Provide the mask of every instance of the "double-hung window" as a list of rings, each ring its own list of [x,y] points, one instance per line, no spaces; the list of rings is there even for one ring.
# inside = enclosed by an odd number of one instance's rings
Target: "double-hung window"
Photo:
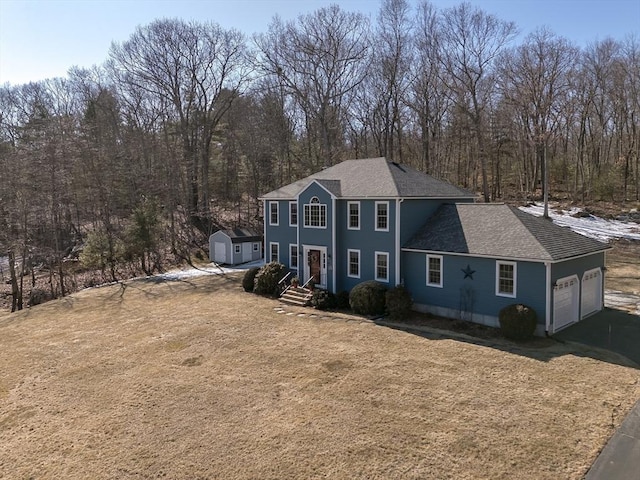
[[[348,209],[347,228],[351,230],[360,230],[360,202],[354,201],[356,202],[348,202]]]
[[[350,249],[347,250],[348,266],[347,264],[348,272],[348,277],[355,278],[360,278],[360,250],[354,250]]]
[[[442,270],[442,256],[438,255],[427,255],[427,267],[426,274],[427,282],[426,282],[428,286],[439,287],[443,287]]]
[[[375,280],[379,281],[388,282],[389,280],[389,254],[386,252],[375,252]]]
[[[270,261],[273,262],[279,262],[279,244],[276,242],[271,242],[270,245]]]
[[[375,203],[375,209],[376,213],[375,224],[375,231],[389,231],[389,202],[385,201],[380,201]]]
[[[517,266],[515,262],[500,261],[496,261],[496,296],[512,297],[516,297],[517,291]]]
[[[291,201],[293,202],[289,202],[289,224],[292,228],[297,226],[298,219],[298,215],[297,202],[295,201]]]
[[[269,202],[269,224],[273,226],[278,226],[279,224],[279,213],[278,202],[276,201],[271,201],[273,202]]]
[[[240,254],[241,252],[241,245],[239,244],[235,244],[234,246],[234,250],[235,254]]]
[[[326,228],[327,217],[326,210],[326,204],[320,204],[318,197],[312,197],[310,203],[304,205],[304,226],[314,228]]]

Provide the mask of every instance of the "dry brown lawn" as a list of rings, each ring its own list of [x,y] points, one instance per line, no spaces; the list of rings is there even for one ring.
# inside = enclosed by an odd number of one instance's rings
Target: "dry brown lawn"
[[[0,314],[0,478],[15,479],[203,479],[366,478],[477,479],[580,479],[640,394],[639,370],[616,358],[549,341],[526,346],[445,335],[436,339],[379,326],[358,317],[295,308],[279,314],[278,302],[242,292],[237,277],[226,275],[179,282],[139,281],[84,291],[16,314]]]

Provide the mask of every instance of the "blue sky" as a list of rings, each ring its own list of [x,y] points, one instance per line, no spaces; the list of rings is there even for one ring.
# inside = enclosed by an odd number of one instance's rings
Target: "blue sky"
[[[234,27],[248,34],[265,31],[274,15],[278,14],[286,20],[336,2],[345,10],[362,12],[375,20],[380,3],[376,0],[0,0],[0,83],[20,84],[65,75],[70,66],[90,67],[106,60],[111,41],[126,41],[137,26],[148,24],[154,19],[164,17],[215,21],[225,28]],[[609,37],[620,40],[630,33],[640,37],[640,0],[471,0],[471,3],[506,20],[515,21],[524,36],[539,27],[546,26],[580,46]],[[457,0],[431,0],[432,4],[439,8],[445,8],[462,3]]]

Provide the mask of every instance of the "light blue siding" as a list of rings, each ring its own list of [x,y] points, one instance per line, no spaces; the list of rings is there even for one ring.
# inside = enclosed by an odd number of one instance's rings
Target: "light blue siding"
[[[347,226],[348,200],[340,200],[336,202],[337,237],[338,241],[336,263],[337,281],[336,290],[350,290],[357,284],[367,280],[375,280],[375,252],[384,252],[389,254],[388,274],[389,278],[388,282],[380,282],[391,287],[396,286],[396,200],[388,200],[388,231],[375,231],[376,213],[376,203],[385,200],[360,200],[360,230],[349,230]],[[360,250],[360,279],[352,278],[347,276],[348,249]]]
[[[546,316],[546,272],[545,265],[541,263],[518,261],[516,272],[516,298],[496,296],[496,259],[449,255],[442,253],[442,288],[426,286],[426,252],[403,252],[403,266],[405,285],[410,292],[415,303],[446,308],[457,311],[470,311],[482,315],[496,317],[502,308],[513,303],[523,303],[533,308],[537,312],[539,324],[544,324]],[[472,278],[464,278],[467,267],[474,271]]]
[[[270,210],[269,203],[274,201],[270,200],[265,202],[264,208],[265,236],[265,250],[264,255],[267,262],[270,260],[270,243],[279,243],[279,250],[280,262],[288,266],[289,264],[289,244],[295,244],[297,240],[297,232],[295,227],[289,227],[289,200],[280,200],[276,201],[279,206],[279,221],[277,226],[270,225]]]
[[[551,287],[559,279],[576,274],[581,281],[584,272],[598,267],[602,268],[605,266],[604,251],[596,254],[574,259],[568,260],[560,263],[552,264],[551,273]]]

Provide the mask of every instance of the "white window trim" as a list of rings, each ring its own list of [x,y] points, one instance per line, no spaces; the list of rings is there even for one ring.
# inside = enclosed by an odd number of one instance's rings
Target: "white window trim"
[[[280,219],[279,210],[279,202],[277,201],[270,201],[269,204],[269,225],[272,226],[279,226],[279,217]],[[272,222],[272,206],[275,205],[276,221],[277,222]]]
[[[347,202],[347,229],[350,230],[360,230],[361,221],[360,220],[361,214],[361,210],[360,201],[351,201]],[[358,226],[356,227],[351,226],[351,206],[353,205],[357,205],[358,213]]]
[[[314,196],[308,201],[310,202],[303,205],[303,224],[304,228],[313,229],[327,229],[327,219],[328,213],[327,204],[320,203],[318,197]],[[309,207],[309,220],[311,220],[311,206],[318,206],[319,210],[318,215],[319,222],[322,217],[321,213],[324,208],[324,226],[321,224],[317,226],[307,224],[307,216],[306,211]],[[312,202],[315,198],[318,202]]]
[[[241,245],[239,244],[234,244],[234,253],[236,254],[240,254],[241,252]]]
[[[426,285],[432,287],[443,288],[443,256],[439,255],[435,255],[427,254],[426,257]],[[440,277],[440,283],[430,283],[430,258],[436,258],[440,260],[440,271],[439,269]]]
[[[389,253],[387,252],[376,251],[374,254],[374,266],[375,270],[374,272],[375,280],[378,281],[387,283],[389,282],[390,272]],[[387,278],[382,278],[378,276],[378,256],[380,255],[386,257],[387,271]]]
[[[297,222],[299,213],[297,207],[297,202],[295,201],[290,201],[289,204],[289,226],[292,227],[297,227]],[[292,206],[295,205],[296,207],[296,222],[292,224]]]
[[[254,242],[253,245],[253,252],[259,252],[260,248],[260,244],[258,242]]]
[[[517,262],[506,261],[496,260],[496,269],[495,292],[496,296],[511,298],[517,298]],[[509,265],[513,266],[513,292],[512,294],[501,292],[499,291],[500,281],[500,265]]]
[[[275,261],[279,263],[280,262],[279,253],[279,243],[277,242],[270,242],[269,245],[269,263]],[[272,254],[274,245],[276,246],[277,256],[276,260],[273,260],[273,256]]]
[[[374,220],[374,225],[375,231],[388,232],[389,230],[390,217],[389,208],[389,201],[375,201]],[[378,205],[386,205],[386,228],[378,228]]]
[[[299,261],[297,247],[299,246],[296,244],[289,244],[289,265],[290,269],[298,271],[298,265]],[[292,258],[294,258],[294,255],[292,253],[293,248],[296,248],[296,256],[295,254],[296,261],[296,265],[294,266],[292,262]]]
[[[361,275],[361,263],[360,258],[361,260],[361,254],[360,250],[356,249],[348,249],[347,252],[347,276],[350,278],[355,278],[359,279]],[[350,259],[351,253],[356,253],[358,257],[358,274],[356,275],[351,274],[350,269]]]

